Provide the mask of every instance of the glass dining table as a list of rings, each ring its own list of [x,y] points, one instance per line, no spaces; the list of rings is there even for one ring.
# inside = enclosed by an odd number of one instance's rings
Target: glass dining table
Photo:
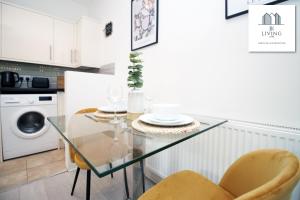
[[[115,124],[110,123],[109,120],[97,120],[86,114],[76,114],[68,118],[64,116],[47,117],[48,121],[55,127],[60,134],[82,159],[97,177],[101,178],[119,170],[124,169],[130,166],[135,169],[133,175],[131,199],[136,200],[145,189],[144,182],[144,176],[143,161],[147,158],[163,151],[201,134],[209,134],[209,130],[217,127],[227,122],[226,120],[218,119],[195,115],[190,115],[201,124],[198,128],[189,133],[177,134],[156,134],[138,131],[133,128],[131,120],[124,118],[121,123]],[[120,196],[120,199],[125,198]]]

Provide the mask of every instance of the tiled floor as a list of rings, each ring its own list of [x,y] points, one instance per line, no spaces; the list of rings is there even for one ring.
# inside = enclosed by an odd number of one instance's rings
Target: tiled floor
[[[15,186],[23,184],[28,183],[41,178],[55,175],[62,172],[66,171],[65,165],[64,154],[64,149],[59,150],[55,150],[38,154],[6,161],[0,164],[0,192],[7,190]]]
[[[75,171],[70,172],[66,172],[53,176],[45,178],[12,188],[3,192],[0,191],[0,200],[85,200],[86,190],[86,170],[82,170],[79,175],[73,197],[70,194],[75,174]],[[114,178],[111,178],[109,175],[102,178],[98,178],[93,172],[91,179],[91,200],[123,200],[126,196],[123,175],[123,171],[121,170],[114,173]],[[132,193],[133,186],[132,167],[127,168],[128,178],[128,183],[131,197],[133,196]],[[155,184],[148,179],[146,179],[146,189],[151,187]]]

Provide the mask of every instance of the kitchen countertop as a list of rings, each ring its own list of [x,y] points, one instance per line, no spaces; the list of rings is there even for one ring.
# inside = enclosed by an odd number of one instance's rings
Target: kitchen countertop
[[[51,88],[12,88],[7,87],[3,88],[0,88],[0,94],[54,94],[58,92],[63,92],[64,90],[65,89]]]

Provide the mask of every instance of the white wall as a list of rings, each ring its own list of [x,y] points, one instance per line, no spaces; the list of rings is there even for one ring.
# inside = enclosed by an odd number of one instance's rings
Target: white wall
[[[60,18],[68,20],[75,22],[76,21],[83,15],[88,15],[88,9],[87,5],[71,0],[4,0],[2,1],[7,2],[22,6],[28,8],[42,12]]]
[[[144,75],[146,95],[152,96],[156,102],[178,102],[184,106],[185,111],[207,115],[256,122],[261,122],[289,126],[300,127],[300,52],[294,53],[248,53],[248,14],[229,20],[224,19],[224,0],[204,1],[188,0],[184,1],[176,0],[160,0],[159,21],[159,44],[141,50],[145,61]],[[116,62],[116,74],[121,77],[125,85],[127,75],[128,55],[130,48],[130,1],[110,0],[91,0],[90,11],[91,15],[98,18],[104,23],[112,21],[114,26],[112,36],[105,39],[104,45],[106,49],[104,57],[107,63]],[[300,20],[297,20],[297,50],[300,46],[299,32]],[[296,4],[299,10],[300,0],[290,0],[284,4]],[[299,11],[296,19],[300,18]]]

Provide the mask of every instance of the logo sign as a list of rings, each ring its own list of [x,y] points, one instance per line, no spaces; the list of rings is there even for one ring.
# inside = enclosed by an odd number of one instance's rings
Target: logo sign
[[[249,5],[249,52],[295,52],[295,5]]]

